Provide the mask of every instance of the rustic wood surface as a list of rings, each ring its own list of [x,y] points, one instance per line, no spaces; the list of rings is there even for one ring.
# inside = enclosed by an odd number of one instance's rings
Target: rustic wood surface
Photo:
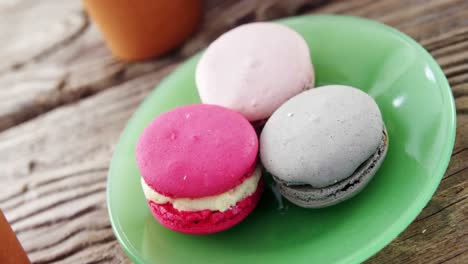
[[[435,57],[449,79],[455,98],[457,110],[457,137],[450,165],[435,195],[420,215],[398,238],[368,261],[368,263],[468,263],[468,76],[468,0],[387,0],[383,1],[363,0],[338,1],[296,0],[270,0],[258,1],[214,0],[206,1],[204,22],[197,33],[180,49],[162,58],[139,63],[126,64],[113,59],[96,29],[77,0],[1,0],[0,5],[0,38],[2,45],[0,52],[0,134],[0,207],[8,218],[33,263],[95,263],[99,262],[126,263],[130,262],[119,246],[112,232],[107,214],[105,197],[106,175],[112,150],[128,118],[151,89],[179,63],[228,29],[240,24],[257,20],[266,20],[303,13],[331,13],[361,16],[381,21],[406,33],[418,41]]]

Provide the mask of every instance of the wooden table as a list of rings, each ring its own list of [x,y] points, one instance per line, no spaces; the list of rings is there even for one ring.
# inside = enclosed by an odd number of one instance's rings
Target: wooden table
[[[95,27],[77,0],[1,0],[0,5],[0,157],[0,204],[32,261],[36,263],[60,262],[64,263],[129,262],[113,235],[107,214],[105,193],[107,169],[113,148],[130,115],[155,85],[181,62],[228,29],[240,24],[257,20],[267,20],[302,13],[334,13],[367,17],[390,25],[406,33],[418,41],[435,57],[449,79],[455,98],[457,110],[457,138],[450,165],[434,197],[417,219],[395,240],[367,263],[468,263],[468,95],[468,0],[324,1],[310,0],[218,1],[206,1],[205,21],[198,32],[180,49],[164,58],[140,63],[126,64],[112,58]]]

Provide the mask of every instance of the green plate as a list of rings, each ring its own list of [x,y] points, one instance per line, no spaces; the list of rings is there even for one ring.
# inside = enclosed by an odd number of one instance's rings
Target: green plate
[[[267,174],[267,189],[259,205],[247,219],[237,226],[227,231],[213,235],[197,236],[180,234],[164,228],[152,218],[140,186],[134,151],[137,139],[144,128],[157,114],[181,105],[199,102],[194,80],[194,73],[199,55],[188,60],[163,81],[147,98],[130,120],[118,143],[110,166],[107,193],[109,214],[116,237],[130,258],[137,263],[282,263],[359,263],[373,255],[390,242],[411,223],[433,195],[448,165],[455,138],[456,117],[453,96],[444,74],[431,56],[416,42],[396,30],[375,22],[358,18],[338,16],[303,16],[278,21],[298,31],[306,40],[310,47],[312,60],[315,66],[318,85],[331,84],[344,84],[358,87],[373,96],[381,109],[390,139],[389,151],[385,162],[369,185],[356,197],[338,205],[324,209],[305,209],[294,206],[271,191],[271,182]]]

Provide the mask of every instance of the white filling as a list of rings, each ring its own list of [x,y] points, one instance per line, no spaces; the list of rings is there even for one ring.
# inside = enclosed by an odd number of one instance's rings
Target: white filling
[[[151,201],[157,204],[171,203],[174,208],[184,211],[197,211],[204,210],[219,211],[224,212],[241,200],[253,194],[257,188],[261,175],[261,170],[258,165],[250,177],[234,188],[226,192],[216,195],[198,198],[173,198],[165,196],[155,191],[148,186],[145,181],[141,178],[142,187],[146,198]]]

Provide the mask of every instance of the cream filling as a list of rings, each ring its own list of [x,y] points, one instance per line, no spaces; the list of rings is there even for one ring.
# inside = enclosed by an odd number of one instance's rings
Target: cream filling
[[[157,204],[171,203],[174,208],[184,211],[197,211],[204,210],[219,211],[224,212],[241,200],[251,195],[256,191],[261,175],[261,170],[259,166],[257,166],[250,177],[242,182],[241,184],[226,192],[216,195],[198,198],[173,198],[165,196],[155,191],[145,183],[142,177],[141,182],[145,197],[149,200]]]

